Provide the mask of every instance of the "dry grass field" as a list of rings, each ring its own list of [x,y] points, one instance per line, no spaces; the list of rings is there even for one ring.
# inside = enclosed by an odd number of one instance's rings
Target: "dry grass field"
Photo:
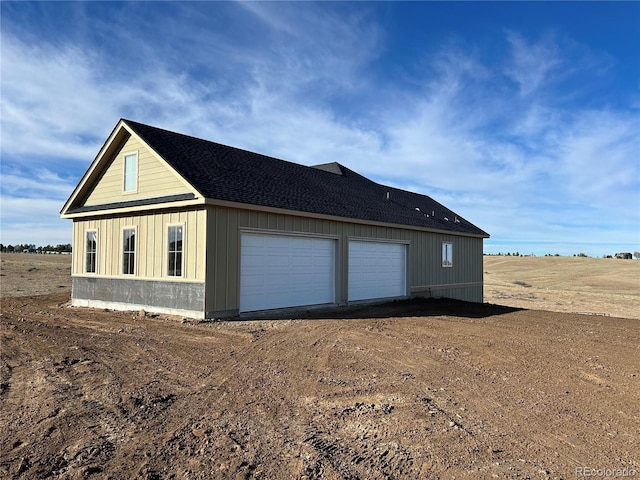
[[[566,257],[546,257],[484,256],[484,296],[487,303],[531,309],[573,313],[598,314],[640,319],[640,261],[594,258]],[[2,297],[13,296],[26,296],[60,292],[70,292],[71,285],[70,270],[71,257],[67,255],[43,255],[3,254],[0,266],[0,289]]]
[[[531,309],[565,312],[578,312],[640,319],[640,261],[598,258],[564,257],[526,257],[484,256],[484,296],[486,302]]]
[[[202,323],[156,315],[69,307],[69,258],[2,254],[0,337],[0,478],[5,479],[368,479],[469,478],[570,479],[592,477],[640,476],[640,322],[637,314],[640,262],[591,259],[485,257],[486,296],[493,303],[527,306],[532,309],[448,301],[407,301],[375,306],[309,312],[286,318]],[[581,311],[612,316],[566,313]]]
[[[0,290],[2,298],[12,296],[28,296],[59,292],[64,293],[71,293],[71,255],[48,255],[13,253],[2,253],[0,257]]]

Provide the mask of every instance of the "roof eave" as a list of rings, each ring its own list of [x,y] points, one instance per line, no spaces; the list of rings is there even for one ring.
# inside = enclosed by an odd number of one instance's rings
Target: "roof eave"
[[[489,234],[483,231],[479,233],[464,232],[411,225],[398,223],[377,221],[347,217],[304,211],[265,206],[210,198],[205,198],[203,202],[206,205],[240,209],[296,216],[303,216],[318,219],[354,223],[368,225],[397,228],[442,234],[478,238],[490,238]]]
[[[94,217],[107,215],[126,214],[147,211],[151,211],[191,207],[203,205],[204,201],[202,197],[195,197],[191,194],[186,194],[182,195],[174,195],[170,197],[162,197],[136,200],[129,202],[123,202],[85,207],[72,209],[60,215],[62,219],[73,219],[87,217]]]

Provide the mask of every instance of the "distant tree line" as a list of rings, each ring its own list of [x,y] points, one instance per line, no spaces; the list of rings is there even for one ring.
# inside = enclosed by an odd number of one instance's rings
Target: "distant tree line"
[[[532,253],[527,255],[528,254],[522,254],[518,252],[510,253],[512,252],[508,252],[504,253],[500,252],[495,254],[488,253],[484,253],[485,256],[523,256],[521,257],[529,256],[533,257],[537,255]],[[556,256],[560,256],[557,253]]]
[[[20,253],[24,252],[41,254],[46,253],[57,253],[59,254],[72,252],[72,244],[59,244],[55,246],[49,245],[36,247],[36,244],[28,244],[6,245],[0,244],[0,251],[3,253],[10,253],[15,252]]]
[[[500,252],[496,254],[484,253],[485,256],[537,256],[533,254],[525,255],[516,252],[513,253],[509,252],[504,253]],[[631,253],[617,253],[614,255],[603,255],[603,258],[631,258]],[[577,254],[573,254],[573,257],[582,257],[586,258],[590,256],[582,252]],[[557,253],[554,254],[548,253],[543,256],[548,257],[560,257],[561,255]],[[633,252],[633,257],[640,260],[640,251]]]
[[[627,259],[631,259],[633,258],[640,259],[640,253],[639,251],[635,251],[632,255],[630,252],[623,252],[617,253],[614,255],[605,255],[604,258],[608,258]]]

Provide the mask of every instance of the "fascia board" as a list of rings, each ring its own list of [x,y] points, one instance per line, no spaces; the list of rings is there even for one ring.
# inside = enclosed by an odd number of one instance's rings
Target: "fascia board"
[[[61,218],[66,219],[70,219],[105,216],[122,215],[127,215],[133,213],[146,212],[150,212],[154,211],[190,207],[204,205],[204,201],[201,197],[197,199],[185,201],[160,203],[151,205],[143,205],[131,207],[114,208],[73,213],[65,213],[61,214]]]

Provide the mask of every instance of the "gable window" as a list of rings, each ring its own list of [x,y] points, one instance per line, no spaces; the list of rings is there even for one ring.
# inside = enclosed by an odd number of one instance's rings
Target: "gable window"
[[[133,275],[135,272],[135,242],[136,232],[135,228],[127,228],[123,230],[123,268],[122,273],[126,275]]]
[[[442,244],[442,267],[453,267],[453,244],[444,242]]]
[[[138,156],[136,152],[132,154],[128,154],[124,156],[124,177],[123,188],[124,192],[133,192],[137,191],[137,184],[138,162]]]
[[[168,276],[178,277],[182,276],[183,239],[183,238],[183,226],[168,226]]]
[[[85,256],[85,273],[96,273],[97,249],[97,231],[86,231]]]

